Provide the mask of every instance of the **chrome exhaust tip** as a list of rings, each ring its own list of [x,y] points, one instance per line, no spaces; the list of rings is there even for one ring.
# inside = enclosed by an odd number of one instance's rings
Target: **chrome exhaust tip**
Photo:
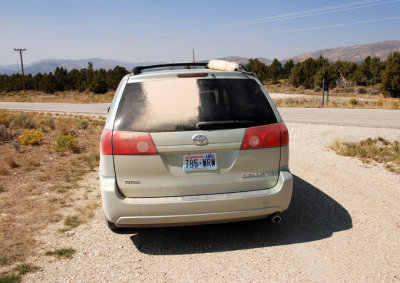
[[[271,219],[272,223],[276,224],[280,223],[282,219],[281,220],[281,216],[280,213],[276,213],[272,215],[271,214]]]

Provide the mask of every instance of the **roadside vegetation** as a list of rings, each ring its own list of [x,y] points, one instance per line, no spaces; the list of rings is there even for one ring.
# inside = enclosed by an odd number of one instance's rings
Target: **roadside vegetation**
[[[30,102],[53,103],[111,103],[115,91],[108,91],[103,94],[96,94],[90,91],[85,91],[81,92],[72,90],[52,93],[47,93],[40,91],[30,90],[25,91],[27,92],[19,91],[6,92],[0,93],[0,101],[5,102]]]
[[[54,71],[47,74],[37,73],[39,74],[33,75],[29,74],[25,76],[26,89],[48,93],[53,93],[73,90],[80,92],[89,91],[96,94],[103,94],[110,90],[115,90],[117,87],[122,77],[129,72],[123,67],[117,66],[113,69],[107,71],[103,69],[97,70],[93,70],[93,62],[88,62],[88,67],[80,70],[74,69],[68,72],[67,70],[61,67],[57,67]],[[0,75],[0,92],[6,93],[22,91],[22,76],[19,74],[14,74],[12,75]]]
[[[246,65],[247,69],[256,74],[270,92],[307,94],[321,96],[324,78],[329,85],[330,95],[332,104],[327,107],[364,108],[377,108],[398,109],[400,94],[400,53],[396,51],[389,55],[385,61],[381,61],[378,57],[366,57],[364,61],[360,63],[345,61],[340,61],[331,62],[322,56],[316,59],[311,58],[295,63],[291,59],[283,64],[275,58],[269,66],[256,59],[250,59]],[[75,69],[68,71],[61,67],[57,67],[54,71],[47,74],[39,73],[35,75],[27,74],[26,79],[26,92],[22,92],[22,78],[20,74],[6,75],[0,75],[0,101],[31,102],[59,102],[82,103],[108,103],[112,100],[114,92],[123,76],[129,73],[125,68],[118,66],[107,71],[103,69],[93,70],[93,63],[88,62],[88,67],[80,70]],[[275,102],[278,106],[297,107],[321,107],[320,103],[315,103],[311,97],[304,100],[296,101],[283,99]],[[335,103],[335,99],[342,100],[348,98],[346,103]],[[371,103],[363,103],[366,95]],[[348,101],[354,97],[353,103]]]
[[[31,272],[35,272],[41,269],[40,268],[40,267],[27,263],[21,263],[17,265],[11,270],[11,271],[6,274],[2,275],[0,275],[0,282],[3,283],[20,282],[23,275],[24,275]]]
[[[255,73],[263,83],[271,85],[278,84],[280,80],[285,80],[292,86],[296,88],[300,87],[307,90],[321,91],[323,86],[323,79],[329,83],[329,87],[334,93],[346,92],[344,93],[352,92],[352,88],[361,93],[379,94],[381,92],[386,96],[396,98],[400,97],[400,52],[396,51],[390,54],[384,62],[377,57],[372,58],[368,55],[362,63],[358,64],[354,62],[342,61],[331,62],[322,56],[316,59],[310,58],[296,64],[291,60],[287,61],[284,65],[276,59],[269,65],[264,64],[257,59],[250,59],[246,66],[250,71]]]
[[[33,272],[39,269],[24,261],[36,253],[35,249],[39,243],[35,240],[38,233],[51,223],[56,224],[61,227],[56,234],[68,236],[70,231],[94,216],[93,212],[99,205],[99,198],[91,199],[87,195],[93,192],[79,185],[86,173],[95,171],[99,161],[99,139],[105,121],[103,117],[65,115],[41,113],[26,113],[10,111],[0,111],[0,275],[0,282],[17,282],[8,280],[17,280],[27,272]]]
[[[354,97],[350,98],[346,97],[340,97],[330,96],[328,105],[325,98],[325,108],[337,108],[360,109],[400,109],[400,99],[388,98],[372,97]],[[295,98],[290,97],[286,98],[273,99],[275,105],[279,107],[310,108],[322,108],[322,101],[320,93],[319,96],[310,96]]]
[[[357,157],[365,163],[370,163],[374,164],[379,163],[383,164],[385,168],[395,173],[400,174],[400,142],[396,140],[392,142],[388,141],[381,137],[377,137],[379,138],[373,139],[369,138],[358,142],[344,142],[339,140],[335,140],[329,147],[340,155],[347,156]]]
[[[50,256],[55,256],[59,258],[72,258],[73,254],[77,251],[75,249],[71,248],[61,248],[63,249],[58,249],[51,251],[47,251],[45,254],[45,255]]]

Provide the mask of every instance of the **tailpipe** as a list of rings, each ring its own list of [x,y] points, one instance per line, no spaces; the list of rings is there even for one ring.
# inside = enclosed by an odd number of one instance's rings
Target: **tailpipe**
[[[278,211],[277,213],[275,213],[271,215],[271,219],[272,223],[276,224],[280,223],[282,219],[281,220],[281,215]]]

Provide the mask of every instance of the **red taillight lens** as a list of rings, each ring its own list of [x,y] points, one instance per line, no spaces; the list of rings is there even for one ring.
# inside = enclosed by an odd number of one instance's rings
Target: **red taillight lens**
[[[249,128],[246,129],[244,137],[242,142],[241,149],[251,149],[262,148],[275,147],[288,144],[288,132],[285,125],[282,121],[281,123],[277,124],[266,125]]]
[[[288,130],[284,122],[281,122],[278,124],[280,129],[281,135],[281,146],[284,146],[289,144],[289,135]]]
[[[103,129],[100,142],[101,153],[103,154],[110,155],[112,154],[112,130],[107,129]]]
[[[113,155],[136,155],[153,154],[157,154],[158,152],[151,137],[150,133],[137,133],[118,131],[113,132]]]

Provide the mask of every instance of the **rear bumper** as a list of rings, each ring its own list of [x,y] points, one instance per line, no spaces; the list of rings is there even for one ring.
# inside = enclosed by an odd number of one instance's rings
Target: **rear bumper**
[[[106,177],[100,176],[100,181],[103,209],[108,220],[116,224],[117,227],[173,226],[213,223],[218,222],[226,222],[265,217],[276,212],[280,212],[287,209],[291,200],[293,185],[293,178],[290,172],[281,170],[278,181],[275,187],[269,189],[245,192],[190,196],[176,197],[146,198],[124,198],[119,194],[113,177]]]

